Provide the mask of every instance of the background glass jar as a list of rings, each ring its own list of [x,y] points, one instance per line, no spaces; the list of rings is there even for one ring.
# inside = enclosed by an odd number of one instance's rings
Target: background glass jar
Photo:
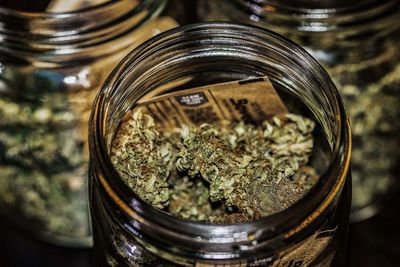
[[[395,0],[344,1],[340,0],[326,1],[280,1],[268,0],[258,1],[238,0],[206,1],[200,0],[199,5],[199,16],[206,19],[230,20],[251,23],[279,32],[302,45],[325,67],[337,86],[346,106],[352,126],[354,147],[353,151],[352,166],[353,189],[352,220],[356,221],[368,218],[376,213],[381,205],[387,202],[391,195],[400,189],[400,180],[398,176],[400,153],[399,146],[400,112],[398,108],[400,104],[400,65],[399,40],[394,32],[400,25],[400,2]]]
[[[102,82],[119,60],[140,43],[159,32],[175,25],[170,19],[156,19],[167,1],[162,0],[150,1],[106,1],[102,4],[66,13],[32,12],[0,7],[0,179],[0,203],[1,213],[18,225],[40,238],[63,245],[80,246],[90,245],[91,241],[87,195],[87,164],[88,160],[87,137],[87,125],[92,101]]]
[[[346,179],[349,165],[351,142],[347,118],[337,91],[330,78],[317,62],[300,47],[282,37],[264,29],[231,23],[206,23],[186,26],[169,31],[151,39],[136,49],[115,69],[102,88],[94,103],[89,130],[90,160],[90,202],[94,234],[95,257],[99,266],[208,266],[216,264],[236,266],[329,266],[332,260],[338,266],[343,266],[350,206],[350,179]],[[232,225],[211,225],[179,219],[150,206],[135,195],[122,180],[112,165],[109,154],[113,138],[122,119],[137,101],[165,93],[218,82],[237,80],[267,75],[291,111],[312,117],[320,126],[316,136],[317,147],[312,164],[323,174],[315,187],[302,199],[284,211],[252,222]]]

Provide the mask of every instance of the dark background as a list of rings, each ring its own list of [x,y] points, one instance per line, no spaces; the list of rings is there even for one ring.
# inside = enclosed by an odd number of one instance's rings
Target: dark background
[[[394,267],[400,266],[400,220],[400,193],[390,201],[390,204],[384,207],[379,215],[363,222],[351,225],[349,239],[348,266],[355,267]],[[27,235],[19,231],[12,225],[6,223],[0,220],[0,267],[6,267],[10,266],[23,267],[27,266],[34,267],[38,266],[43,267],[86,267],[91,266],[91,249],[71,249],[54,246],[32,239]],[[194,21],[194,17],[193,1],[189,1],[175,0],[169,9],[171,15],[179,14],[179,23],[185,23]],[[27,9],[34,11],[42,10],[47,4],[48,1],[34,1],[30,0],[24,1],[19,0],[7,1],[0,0],[0,5],[7,5],[13,8],[18,8],[19,4],[23,3]]]

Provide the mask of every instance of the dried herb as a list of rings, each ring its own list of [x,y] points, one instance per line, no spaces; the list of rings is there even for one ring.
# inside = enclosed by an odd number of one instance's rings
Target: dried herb
[[[112,162],[124,181],[140,198],[156,207],[182,218],[213,223],[232,223],[252,220],[278,212],[288,207],[298,200],[314,185],[318,178],[316,170],[307,165],[313,148],[313,136],[314,122],[300,115],[288,114],[283,118],[276,117],[260,126],[242,123],[222,122],[215,125],[205,124],[198,126],[184,126],[169,133],[165,133],[158,129],[152,117],[136,108],[126,117],[113,143],[111,155]]]
[[[117,138],[114,142],[114,147],[118,147],[125,148],[121,150],[114,149],[112,160],[117,170],[122,176],[127,185],[139,195],[145,201],[159,208],[163,208],[168,205],[170,192],[167,180],[173,167],[173,160],[175,156],[174,148],[159,132],[156,128],[154,121],[151,117],[140,112],[134,112],[131,120],[126,121],[119,134],[128,138]]]
[[[9,90],[2,92],[0,103],[0,205],[2,212],[17,220],[22,218],[44,233],[58,236],[79,237],[85,237],[90,236],[87,200],[87,185],[86,181],[87,169],[87,159],[84,154],[85,136],[82,132],[81,123],[82,112],[77,113],[70,103],[71,96],[62,91],[47,77],[18,75],[8,69],[4,69],[1,80]],[[81,112],[83,108],[90,109],[90,105],[80,105]],[[26,94],[19,94],[22,87],[26,90]]]
[[[353,192],[352,206],[354,210],[362,209],[380,200],[382,196],[386,197],[389,192],[398,188],[397,169],[400,157],[399,151],[400,109],[400,96],[398,92],[400,85],[400,59],[397,45],[388,43],[382,48],[382,52],[376,54],[367,60],[355,61],[350,58],[348,62],[342,62],[328,67],[328,71],[338,87],[345,104],[346,109],[350,117],[353,135],[353,149],[351,166],[352,170]]]

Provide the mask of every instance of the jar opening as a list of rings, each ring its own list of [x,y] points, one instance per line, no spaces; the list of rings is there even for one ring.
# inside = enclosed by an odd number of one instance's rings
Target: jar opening
[[[191,238],[200,237],[197,241],[192,239],[191,248],[200,251],[204,243],[216,245],[210,247],[221,257],[232,252],[232,244],[252,247],[239,252],[245,254],[255,250],[262,250],[274,243],[281,234],[286,233],[285,237],[290,238],[301,232],[311,224],[317,222],[321,214],[328,211],[342,187],[346,178],[351,144],[349,138],[350,134],[345,113],[337,91],[329,77],[318,63],[301,48],[282,37],[265,29],[230,23],[207,23],[182,27],[169,31],[150,40],[135,50],[115,69],[95,101],[91,119],[90,136],[90,144],[92,155],[92,166],[98,173],[98,183],[103,190],[130,220],[146,221],[146,225],[140,225],[141,229],[151,227],[149,231],[158,236],[173,236],[177,247],[184,247],[185,241]],[[324,130],[332,151],[331,161],[320,181],[306,196],[284,211],[255,221],[234,225],[210,225],[181,220],[151,207],[137,197],[132,197],[132,193],[122,181],[110,161],[109,154],[111,142],[122,117],[139,99],[148,93],[171,82],[184,81],[190,78],[195,81],[211,75],[222,72],[224,79],[231,80],[240,77],[259,77],[267,74],[274,85],[286,86],[295,96],[299,96],[312,111]],[[321,106],[313,106],[312,101],[327,104],[326,109],[321,111]]]

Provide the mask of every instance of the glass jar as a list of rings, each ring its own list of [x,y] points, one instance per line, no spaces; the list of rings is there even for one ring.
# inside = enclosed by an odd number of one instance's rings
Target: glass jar
[[[333,261],[338,266],[342,266],[345,254],[351,195],[350,179],[346,179],[349,174],[349,165],[351,141],[347,118],[337,90],[326,72],[313,58],[297,45],[274,33],[261,28],[231,23],[205,23],[185,26],[168,31],[149,40],[136,49],[120,63],[103,86],[94,104],[89,127],[90,167],[89,186],[96,264],[101,266],[328,266]],[[314,164],[322,175],[316,185],[306,196],[284,211],[251,222],[229,225],[213,225],[180,219],[150,206],[130,190],[113,167],[110,158],[111,143],[121,121],[137,101],[165,93],[214,83],[258,77],[267,75],[290,109],[313,118],[320,126],[317,136],[318,147]],[[292,105],[290,100],[301,105]]]
[[[91,234],[87,195],[87,170],[88,166],[87,125],[92,101],[100,86],[114,66],[134,47],[157,33],[175,25],[170,19],[156,19],[167,2],[163,0],[152,0],[148,1],[111,1],[90,7],[65,13],[35,12],[0,7],[0,197],[1,214],[22,228],[41,239],[59,244],[71,246],[87,246],[91,244]]]
[[[400,101],[400,54],[398,49],[400,42],[395,31],[400,25],[400,1],[393,0],[381,1],[377,0],[361,1],[352,0],[348,1],[337,0],[327,1],[280,1],[268,0],[258,1],[234,0],[210,1],[200,1],[199,8],[200,17],[208,19],[230,20],[249,23],[268,28],[292,39],[308,50],[327,70],[340,92],[350,117],[353,133],[354,145],[352,163],[353,194],[352,205],[352,221],[358,221],[371,217],[379,211],[379,207],[386,203],[396,191],[400,190],[400,182],[398,175],[398,168],[400,161],[399,139],[400,123],[398,119],[400,115],[399,107]]]

